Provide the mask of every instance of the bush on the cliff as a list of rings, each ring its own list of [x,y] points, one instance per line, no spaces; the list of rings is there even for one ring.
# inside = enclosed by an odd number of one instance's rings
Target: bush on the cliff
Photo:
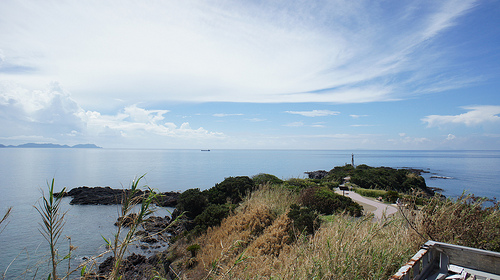
[[[217,184],[213,187],[203,192],[207,195],[210,204],[224,204],[228,202],[234,204],[241,202],[244,197],[251,191],[254,189],[254,183],[252,179],[247,176],[240,176],[236,177],[231,177],[225,178],[225,180]]]
[[[203,212],[194,219],[194,221],[196,224],[196,231],[203,231],[211,227],[220,225],[221,221],[228,216],[230,212],[233,207],[227,204],[212,204],[206,208]]]
[[[396,191],[387,191],[387,193],[385,195],[385,200],[391,203],[395,203],[399,197],[399,193]]]
[[[299,234],[304,232],[309,234],[313,234],[320,226],[320,220],[318,216],[317,212],[310,208],[306,207],[301,207],[296,204],[292,204],[288,213],[288,217],[293,221],[293,227]]]
[[[197,188],[195,189],[189,189],[180,194],[177,206],[177,209],[181,212],[185,212],[188,218],[193,219],[197,216],[203,212],[208,205],[208,200],[206,195]]]
[[[273,185],[278,184],[282,184],[283,182],[284,181],[280,179],[274,175],[264,173],[260,173],[252,177],[252,179],[254,182],[256,186],[265,184],[267,183]]]
[[[301,190],[307,188],[312,187],[317,185],[317,182],[313,180],[309,179],[302,179],[296,178],[292,178],[286,181],[285,180],[285,185],[290,188],[296,190]]]
[[[339,213],[344,211],[348,212],[352,216],[358,217],[362,215],[363,207],[354,201],[350,198],[337,194],[333,191],[325,187],[314,187],[303,190],[301,194],[300,201],[302,205],[308,207],[317,211],[323,214],[330,215],[334,213]]]

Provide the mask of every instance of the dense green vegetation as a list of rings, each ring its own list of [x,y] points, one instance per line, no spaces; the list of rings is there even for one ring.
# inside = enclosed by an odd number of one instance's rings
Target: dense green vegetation
[[[299,199],[303,206],[308,207],[322,214],[330,215],[336,213],[341,213],[345,211],[351,215],[357,217],[362,216],[363,207],[358,204],[348,197],[337,194],[333,191],[325,187],[312,187],[303,190]]]
[[[420,176],[412,170],[402,169],[395,169],[387,167],[372,167],[365,165],[361,165],[354,167],[350,165],[336,167],[329,171],[328,175],[323,180],[341,183],[346,177],[350,177],[350,183],[365,189],[377,189],[391,191],[396,191],[402,193],[409,193],[414,190],[422,191],[432,196],[432,191],[427,188],[424,178]]]
[[[358,217],[362,215],[363,208],[358,204],[349,198],[335,193],[332,189],[338,185],[338,183],[325,180],[315,179],[304,179],[294,178],[284,181],[273,175],[267,174],[259,174],[251,178],[246,176],[232,177],[225,178],[222,182],[207,190],[191,189],[187,190],[180,195],[177,207],[178,210],[185,213],[185,216],[194,222],[192,233],[198,234],[204,232],[210,227],[218,226],[242,200],[246,196],[260,185],[268,184],[272,186],[283,187],[300,194],[300,205],[296,213],[291,215],[292,219],[297,220],[296,224],[300,226],[300,231],[304,230],[303,224],[310,223],[311,225],[305,226],[307,231],[312,230],[318,226],[312,226],[312,223],[318,223],[318,215],[328,215],[345,212],[353,216]],[[312,220],[305,222],[306,218]]]

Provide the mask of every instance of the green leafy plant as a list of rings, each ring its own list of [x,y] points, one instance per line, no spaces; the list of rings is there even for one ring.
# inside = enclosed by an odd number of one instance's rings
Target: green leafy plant
[[[208,205],[208,200],[205,193],[201,192],[198,188],[194,189],[189,189],[180,194],[178,202],[176,207],[180,212],[185,211],[188,218],[193,219],[197,216],[203,212]]]
[[[206,208],[203,212],[194,219],[198,231],[203,231],[211,227],[220,225],[221,221],[228,216],[230,212],[234,207],[228,204],[212,204]]]
[[[201,248],[199,244],[193,244],[189,246],[185,249],[191,253],[191,255],[193,258],[196,257],[196,252],[200,250],[200,248]]]
[[[38,211],[42,218],[42,223],[39,231],[49,244],[50,252],[50,260],[52,268],[52,272],[49,276],[49,279],[58,279],[57,274],[57,265],[62,261],[59,257],[57,244],[62,232],[65,223],[64,219],[66,212],[62,213],[60,211],[60,207],[61,199],[65,192],[65,188],[60,192],[58,196],[54,196],[54,185],[55,181],[53,178],[51,183],[48,187],[49,189],[48,196],[43,195],[42,200],[35,208]]]
[[[260,173],[252,177],[252,179],[257,186],[260,185],[269,184],[273,185],[276,184],[282,184],[283,182],[284,181],[280,179],[274,175],[264,173]]]
[[[236,177],[231,177],[225,178],[222,182],[217,184],[213,187],[203,192],[207,195],[209,203],[214,204],[224,204],[228,202],[234,204],[241,202],[244,197],[251,191],[256,187],[252,179],[246,176],[238,176]]]
[[[300,199],[299,199],[303,206],[305,206],[317,211],[320,213],[330,215],[334,213],[339,213],[344,211],[348,212],[352,216],[358,217],[362,215],[363,207],[354,201],[350,198],[337,194],[333,191],[325,187],[311,187],[313,188],[308,188],[302,191]]]
[[[294,229],[301,233],[306,232],[304,233],[312,234],[320,227],[321,221],[319,217],[317,212],[307,207],[301,207],[296,204],[292,204],[288,213],[288,217],[293,221],[293,225]]]
[[[150,189],[149,187],[145,186],[149,191],[144,192],[142,196],[137,196],[140,190],[139,185],[140,180],[146,175],[143,175],[138,178],[134,179],[129,190],[127,191],[122,200],[121,211],[122,217],[126,217],[132,212],[134,207],[140,204],[140,209],[136,215],[131,215],[133,218],[132,222],[128,224],[128,231],[123,239],[120,238],[121,232],[125,229],[123,224],[119,222],[117,232],[114,236],[114,239],[110,241],[104,237],[103,238],[113,254],[114,262],[113,267],[109,275],[108,279],[118,279],[122,278],[119,276],[121,265],[128,247],[134,240],[134,236],[138,228],[145,218],[153,212],[150,207],[157,194]]]

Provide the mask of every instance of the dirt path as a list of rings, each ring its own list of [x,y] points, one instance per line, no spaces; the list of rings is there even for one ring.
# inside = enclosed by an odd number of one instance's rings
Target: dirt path
[[[375,218],[380,219],[384,216],[384,212],[386,217],[393,214],[397,212],[398,211],[397,207],[377,201],[364,197],[358,194],[353,191],[346,191],[344,195],[349,197],[355,201],[360,203],[362,204],[366,204],[375,207],[375,210],[369,209],[365,209],[375,214]],[[339,191],[335,191],[339,194],[342,194],[342,191],[337,190]]]

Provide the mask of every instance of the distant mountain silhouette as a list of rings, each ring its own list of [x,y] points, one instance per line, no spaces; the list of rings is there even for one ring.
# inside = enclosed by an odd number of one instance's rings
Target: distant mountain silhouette
[[[98,146],[94,144],[79,144],[72,146],[56,144],[48,143],[25,143],[27,144],[16,145],[18,146],[12,145],[10,145],[6,146],[2,144],[0,144],[0,148],[103,148]]]

